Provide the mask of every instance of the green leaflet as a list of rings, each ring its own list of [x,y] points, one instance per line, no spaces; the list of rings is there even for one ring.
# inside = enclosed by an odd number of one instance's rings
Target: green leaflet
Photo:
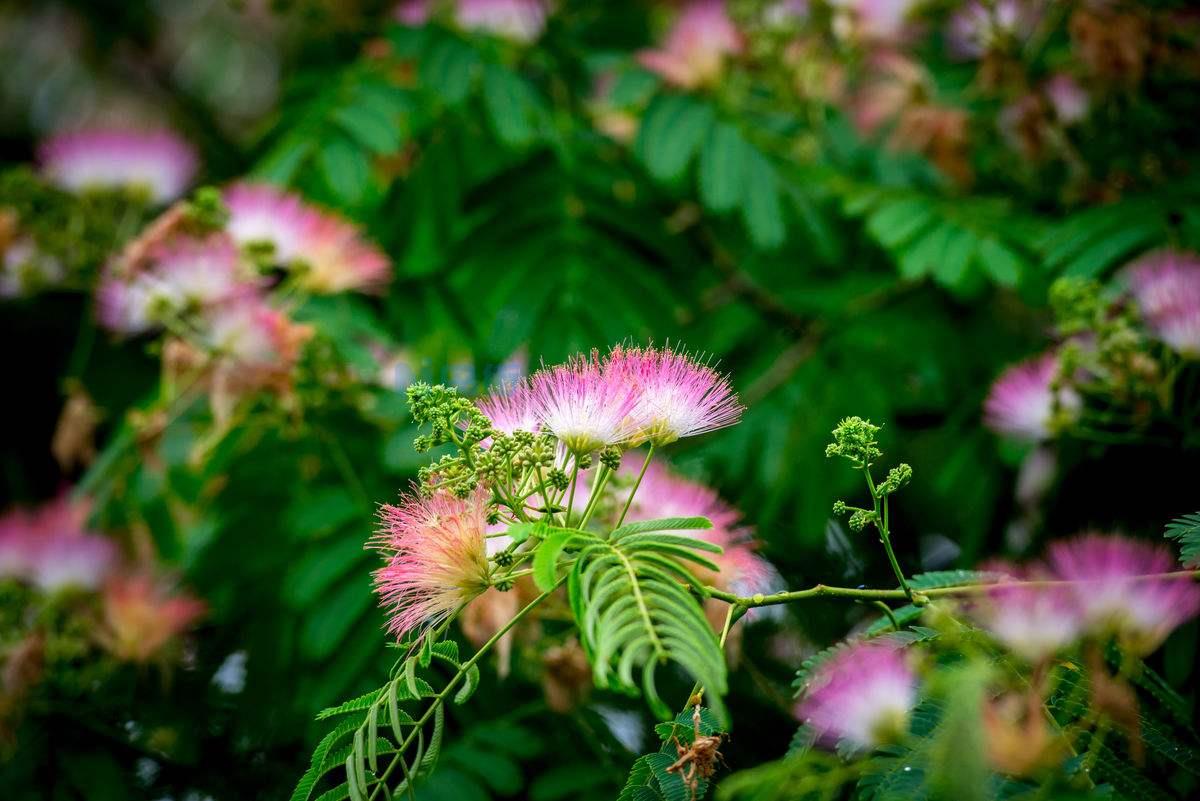
[[[648,704],[662,718],[672,714],[656,689],[656,670],[662,662],[673,661],[704,686],[711,704],[723,720],[726,716],[720,699],[726,690],[726,672],[723,652],[698,600],[685,586],[695,581],[677,559],[681,556],[704,559],[694,552],[712,552],[712,545],[677,535],[657,535],[636,523],[613,532],[609,540],[582,540],[579,555],[568,577],[568,596],[597,685],[632,692],[639,682]],[[647,521],[651,529],[698,527],[699,518]]]
[[[1176,540],[1180,548],[1180,562],[1186,566],[1194,566],[1200,562],[1200,511],[1176,519],[1167,524],[1164,533],[1165,538]]]

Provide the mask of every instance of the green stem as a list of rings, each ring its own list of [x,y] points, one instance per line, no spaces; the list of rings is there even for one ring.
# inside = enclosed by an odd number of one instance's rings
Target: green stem
[[[518,624],[529,612],[553,593],[567,579],[565,574],[553,587],[540,595],[522,609],[490,638],[469,660],[462,664],[446,685],[432,700],[430,705],[398,748],[390,763],[378,779],[369,796],[369,801],[373,801],[384,786],[408,749],[439,707],[471,668],[475,666],[505,634]]]
[[[593,488],[588,504],[582,518],[575,528],[583,530],[598,504],[599,499],[610,477],[612,471],[602,464],[598,472],[596,484]]]
[[[578,459],[572,458],[573,468],[569,492],[569,496],[565,511],[564,527],[569,528],[573,509],[574,500],[578,477],[579,469]]]
[[[867,601],[907,599],[909,595],[904,589],[870,589],[830,586],[819,584],[804,590],[780,592],[770,595],[739,596],[707,585],[698,589],[707,597],[712,597],[730,604],[751,608],[776,605],[822,597],[833,597]],[[1007,588],[1016,586],[1032,588],[1067,587],[1086,582],[1063,580],[1034,580],[1030,581],[1018,581],[971,583],[922,590],[918,593],[913,593],[917,600],[948,596],[978,594],[985,593],[997,587]],[[1181,571],[1133,576],[1127,580],[1136,582],[1194,579],[1200,578],[1200,570]]]
[[[862,467],[872,497],[878,531],[890,564],[906,597],[910,603],[914,603],[914,597],[896,557],[890,542],[889,517],[889,509],[886,495],[880,496],[872,478],[869,467]]]
[[[648,468],[656,446],[651,442],[646,457],[636,480],[630,491],[624,507],[615,527],[621,526],[630,508],[636,493]]]

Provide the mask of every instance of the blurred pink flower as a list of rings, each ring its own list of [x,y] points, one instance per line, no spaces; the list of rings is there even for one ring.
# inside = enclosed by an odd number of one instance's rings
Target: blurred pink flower
[[[151,200],[157,204],[164,204],[182,195],[192,182],[198,167],[198,160],[194,149],[176,134],[167,130],[144,132],[128,130],[88,130],[57,135],[39,146],[38,156],[42,172],[51,182],[72,192],[93,189],[136,189],[148,192]]]
[[[1021,440],[1036,442],[1051,438],[1064,424],[1076,416],[1081,406],[1081,399],[1073,389],[1066,386],[1054,391],[1052,384],[1058,371],[1058,359],[1052,352],[1008,367],[994,382],[984,405],[986,425],[999,433]]]
[[[1094,631],[1116,633],[1124,646],[1142,655],[1152,652],[1174,629],[1200,612],[1200,588],[1191,577],[1168,579],[1147,579],[1138,577],[1172,572],[1178,568],[1174,556],[1168,548],[1119,536],[1093,533],[1051,545],[1048,556],[1048,566],[1055,577],[1073,582],[1071,590],[1086,625]]]
[[[947,45],[951,54],[962,59],[976,59],[991,51],[1021,43],[1030,36],[1042,13],[1041,4],[1035,0],[998,0],[994,2],[981,2],[975,0],[961,6],[950,19],[947,30]]]
[[[773,565],[757,553],[758,543],[754,537],[753,529],[743,523],[741,514],[736,508],[722,500],[713,488],[679,476],[658,461],[653,461],[647,468],[626,518],[629,522],[661,518],[703,516],[712,521],[712,528],[686,532],[690,536],[710,542],[723,548],[723,554],[703,554],[720,568],[715,574],[700,566],[688,563],[687,567],[702,581],[725,591],[743,596],[768,595],[783,589],[782,579]],[[619,475],[631,483],[637,477],[644,461],[644,454],[629,452],[623,457]],[[768,607],[752,610],[751,614],[775,609]]]
[[[61,284],[67,275],[61,262],[53,256],[42,252],[31,238],[19,236],[4,247],[0,256],[0,298],[9,298],[26,296],[35,292]]]
[[[334,293],[348,290],[379,291],[390,277],[390,261],[380,249],[366,239],[355,225],[330,212],[323,211],[307,203],[299,196],[270,185],[240,182],[227,187],[224,192],[224,200],[230,214],[226,230],[240,246],[249,247],[270,245],[273,262],[299,270],[298,282],[307,290],[323,293]]]
[[[665,445],[684,437],[692,436],[732,425],[739,422],[743,408],[727,378],[689,354],[668,348],[616,346],[604,360],[603,371],[612,381],[632,387],[635,394],[635,403],[631,413],[639,428],[633,438],[633,445],[646,441],[657,446]]]
[[[374,572],[376,591],[389,614],[388,630],[399,638],[437,624],[486,590],[490,580],[485,538],[489,494],[481,487],[467,499],[459,499],[440,491],[428,497],[413,495],[404,496],[399,505],[384,505],[380,511],[381,528],[369,544],[386,556],[387,564]]]
[[[201,341],[223,364],[224,368],[236,374],[238,383],[260,385],[272,383],[274,378],[289,375],[304,343],[312,333],[309,327],[292,322],[283,312],[272,307],[260,297],[246,296],[210,309],[200,323]]]
[[[1057,73],[1047,80],[1043,88],[1058,121],[1065,125],[1072,125],[1081,121],[1087,117],[1090,106],[1090,98],[1085,89],[1071,76],[1065,73]]]
[[[895,741],[906,731],[908,717],[917,699],[917,680],[902,651],[895,647],[881,643],[860,642],[849,645],[815,670],[797,707],[797,716],[811,728],[819,741],[827,745],[842,743],[858,749],[869,749]]]
[[[682,10],[660,48],[640,51],[637,58],[643,66],[659,75],[668,82],[684,88],[694,88],[715,83],[721,76],[726,56],[741,53],[744,39],[727,14],[724,0],[691,0]]]
[[[521,43],[528,43],[537,39],[546,27],[547,11],[542,0],[456,0],[455,20],[459,26],[467,30],[481,31]]]
[[[607,446],[625,443],[637,434],[639,426],[632,414],[636,400],[634,389],[623,378],[603,369],[598,352],[593,351],[589,356],[577,355],[564,364],[542,369],[530,378],[531,399],[544,430],[553,433],[574,454],[585,454]]]
[[[168,586],[160,580],[145,574],[129,574],[115,577],[106,584],[102,597],[103,611],[102,623],[96,638],[117,660],[145,664],[162,652],[170,642],[188,629],[206,613],[207,607],[203,602],[189,595],[172,592]]]
[[[1062,586],[1026,586],[1023,581],[1050,578],[1039,572],[1025,572],[1003,565],[993,565],[985,568],[1006,576],[989,590],[974,609],[974,613],[998,641],[1018,655],[1032,663],[1041,662],[1073,643],[1082,635],[1083,617],[1070,589]]]
[[[118,555],[115,542],[107,537],[87,531],[85,525],[88,508],[86,503],[72,502],[66,494],[33,510],[14,509],[0,518],[0,578],[10,578],[28,583],[48,593],[70,588],[94,590],[100,587],[117,563]]]
[[[427,23],[431,15],[433,0],[403,0],[396,4],[393,10],[393,18],[401,24],[412,27],[418,27]]]
[[[239,275],[239,254],[233,242],[225,235],[215,234],[203,239],[184,237],[170,239],[150,250],[144,268],[131,273],[121,270],[117,262],[109,263],[97,289],[97,317],[105,327],[121,333],[132,334],[160,327],[174,319],[255,292],[254,286]]]
[[[1145,255],[1124,269],[1124,275],[1139,309],[1149,328],[1157,338],[1182,355],[1192,358],[1200,357],[1200,258],[1194,254],[1169,250],[1159,250]]]

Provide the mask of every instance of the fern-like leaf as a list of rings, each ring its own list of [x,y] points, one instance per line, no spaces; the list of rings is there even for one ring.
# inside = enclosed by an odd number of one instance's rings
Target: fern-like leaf
[[[570,603],[598,686],[630,691],[637,687],[634,672],[640,670],[640,683],[649,706],[664,719],[672,714],[655,689],[657,666],[670,660],[678,664],[706,688],[707,697],[721,718],[726,719],[720,698],[726,691],[725,662],[715,635],[697,598],[686,588],[696,581],[683,565],[686,560],[706,566],[710,564],[701,554],[714,551],[711,544],[673,534],[656,534],[643,527],[627,526],[614,532],[606,541],[595,537],[576,540],[581,546],[568,580]],[[683,522],[661,528],[685,527]],[[686,527],[698,527],[689,520]]]
[[[1176,540],[1181,548],[1180,559],[1184,566],[1193,567],[1200,565],[1200,512],[1190,514],[1180,517],[1167,524],[1164,534],[1166,538]]]

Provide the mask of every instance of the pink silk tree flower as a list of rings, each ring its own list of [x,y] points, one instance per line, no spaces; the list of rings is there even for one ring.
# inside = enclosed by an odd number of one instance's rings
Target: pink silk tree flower
[[[997,641],[1019,656],[1033,664],[1040,663],[1077,641],[1083,633],[1083,618],[1073,593],[1067,587],[1027,585],[1022,581],[1051,578],[1036,572],[1025,572],[1003,565],[993,565],[986,568],[1003,576],[971,610]]]
[[[860,750],[868,750],[898,740],[907,729],[908,717],[917,700],[917,680],[901,649],[881,643],[858,642],[849,645],[815,670],[797,707],[797,716],[812,729],[819,741],[828,746],[842,743]]]
[[[66,270],[59,259],[42,251],[32,238],[19,235],[0,249],[0,298],[22,297],[61,284],[66,277]]]
[[[1045,82],[1043,90],[1055,113],[1056,118],[1064,125],[1072,125],[1086,119],[1090,108],[1090,99],[1086,90],[1071,75],[1064,73],[1056,73]]]
[[[456,0],[455,20],[462,29],[489,33],[519,43],[531,43],[541,35],[546,26],[547,10],[542,0]]]
[[[721,77],[726,57],[740,53],[743,48],[743,38],[727,14],[724,0],[693,0],[683,8],[660,48],[640,51],[638,61],[646,68],[658,74],[669,83],[688,89],[715,84]]]
[[[476,406],[489,420],[495,430],[510,435],[519,430],[537,434],[542,426],[538,416],[538,408],[534,401],[534,394],[526,383],[520,382],[510,386],[501,387],[476,401]]]
[[[394,20],[403,25],[411,27],[419,27],[425,25],[431,16],[433,0],[402,0],[394,6],[392,14]]]
[[[119,333],[134,334],[158,328],[174,319],[254,292],[254,286],[241,278],[239,254],[233,242],[225,235],[215,234],[203,239],[184,237],[166,240],[149,254],[147,266],[129,275],[124,274],[113,264],[109,265],[97,288],[97,316],[104,326]]]
[[[1119,536],[1092,533],[1054,544],[1049,548],[1048,565],[1056,578],[1072,582],[1071,589],[1086,626],[1096,633],[1115,633],[1123,645],[1140,655],[1148,654],[1157,648],[1174,629],[1200,612],[1200,589],[1191,577],[1146,579],[1140,577],[1173,572],[1177,566],[1173,555],[1168,548]]]
[[[269,248],[270,259],[278,264],[298,271],[298,283],[310,292],[333,293],[351,290],[379,291],[390,278],[390,261],[381,250],[364,238],[356,226],[333,213],[324,211],[306,202],[299,196],[268,184],[240,182],[225,188],[223,198],[230,216],[225,230],[241,247],[252,249]]]
[[[53,183],[69,191],[128,189],[145,191],[155,204],[162,205],[181,196],[188,188],[197,172],[198,160],[195,150],[175,133],[165,130],[142,132],[127,130],[89,130],[57,135],[39,146],[38,157],[43,175]]]
[[[96,637],[101,645],[120,661],[145,664],[161,654],[178,637],[194,625],[208,611],[205,602],[186,594],[174,592],[162,581],[146,574],[128,574],[114,577],[105,586],[102,597],[102,622]]]
[[[1041,4],[1035,0],[998,0],[994,2],[980,2],[976,1],[963,4],[950,19],[946,36],[948,49],[953,56],[962,59],[977,59],[992,51],[1021,44],[1031,35],[1042,14]]]
[[[1061,387],[1056,391],[1052,386],[1058,370],[1058,359],[1052,352],[1008,367],[994,382],[984,404],[985,424],[998,433],[1029,442],[1039,442],[1053,437],[1058,430],[1075,419],[1082,404],[1079,394],[1069,387]]]
[[[486,537],[489,494],[481,487],[465,500],[439,491],[428,497],[410,495],[403,497],[399,505],[384,505],[380,511],[381,527],[369,545],[385,555],[388,563],[374,572],[376,591],[389,614],[388,630],[399,639],[436,625],[485,591],[490,584]]]
[[[1194,254],[1170,250],[1159,250],[1143,256],[1124,270],[1125,279],[1141,313],[1153,335],[1172,349],[1189,358],[1200,358],[1200,257]]]
[[[231,389],[269,386],[286,382],[312,332],[309,326],[295,323],[260,297],[250,295],[211,308],[199,323],[202,342],[216,357]]]
[[[67,495],[62,496],[34,510],[12,510],[0,519],[0,579],[9,578],[25,582],[43,591],[51,593],[70,588],[92,590],[99,588],[117,564],[118,556],[116,543],[107,537],[86,530],[87,503],[71,502]]]
[[[665,348],[627,348],[619,346],[611,351],[604,364],[604,373],[614,381],[634,387],[635,403],[631,414],[639,427],[630,444],[640,444],[647,441],[656,446],[665,445],[684,437],[693,436],[737,424],[744,409],[726,377],[684,352]]]
[[[627,442],[636,435],[639,425],[632,415],[636,399],[634,389],[623,377],[602,368],[598,352],[593,351],[589,356],[577,355],[564,364],[542,369],[531,377],[529,385],[533,403],[543,431],[550,431],[575,455],[587,454],[602,448]]]

